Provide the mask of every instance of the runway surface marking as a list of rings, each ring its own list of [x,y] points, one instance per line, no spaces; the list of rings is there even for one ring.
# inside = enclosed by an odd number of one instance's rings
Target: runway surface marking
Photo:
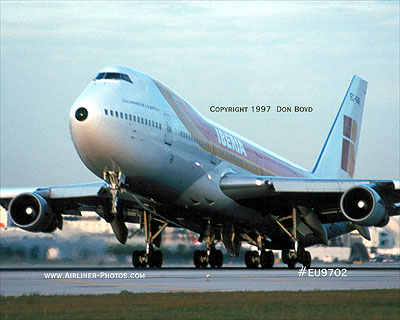
[[[133,287],[138,288],[159,289],[167,290],[186,291],[203,292],[204,290],[205,289],[187,288],[176,287],[164,286],[142,285],[123,284],[105,283],[92,282],[84,281],[73,280],[61,279],[44,279],[42,280],[46,280],[71,283],[87,285],[99,286],[120,287]],[[223,290],[208,290],[206,291],[215,292],[223,292]]]

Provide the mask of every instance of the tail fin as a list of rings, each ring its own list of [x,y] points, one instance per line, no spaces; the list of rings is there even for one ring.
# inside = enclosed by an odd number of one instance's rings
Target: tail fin
[[[343,101],[316,163],[312,171],[317,176],[323,178],[333,178],[346,179],[353,178],[356,161],[364,104],[367,87],[367,82],[356,75],[354,75]]]

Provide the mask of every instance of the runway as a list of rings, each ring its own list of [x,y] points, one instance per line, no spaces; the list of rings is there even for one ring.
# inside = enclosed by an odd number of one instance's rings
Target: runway
[[[175,268],[153,269],[107,268],[83,269],[79,268],[25,269],[0,269],[0,293],[4,296],[16,296],[37,294],[44,295],[61,295],[96,294],[119,293],[124,290],[137,293],[150,292],[172,292],[183,291],[187,292],[226,291],[283,291],[338,290],[400,288],[400,269],[345,268],[331,268],[327,267],[306,270],[303,275],[299,275],[300,269],[291,270],[282,268],[265,270],[261,269],[232,268],[216,269]]]

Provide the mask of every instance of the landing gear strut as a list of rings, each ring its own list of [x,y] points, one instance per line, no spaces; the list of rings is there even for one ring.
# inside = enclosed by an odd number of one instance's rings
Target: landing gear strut
[[[152,224],[153,217],[151,213],[146,211],[143,211],[140,218],[141,224],[144,228],[146,245],[146,250],[135,250],[132,255],[132,263],[135,268],[146,268],[147,264],[151,268],[160,268],[163,263],[163,256],[162,251],[154,249],[153,245],[156,240],[160,235],[167,225],[167,222],[163,222],[162,226],[157,230],[154,228],[154,224]],[[156,241],[156,245],[159,246],[161,241],[159,239],[158,245]]]
[[[145,268],[147,265],[151,268],[160,268],[163,263],[163,253],[159,250],[155,250],[153,246],[154,242],[158,247],[161,242],[160,233],[164,230],[168,223],[162,221],[158,221],[157,224],[151,223],[153,219],[152,213],[145,210],[141,211],[140,219],[141,229],[144,227],[146,246],[146,250],[135,250],[132,254],[132,263],[135,268]],[[124,209],[122,205],[118,203],[119,193],[124,192],[123,185],[126,179],[121,171],[109,171],[105,170],[103,173],[103,179],[109,183],[109,191],[111,195],[111,200],[107,200],[104,206],[104,219],[111,224],[114,233],[118,241],[125,245],[128,237],[128,230],[125,224],[124,213]]]
[[[289,235],[291,239],[294,243],[294,250],[282,250],[282,262],[288,265],[288,268],[292,269],[295,268],[297,262],[301,262],[305,268],[310,268],[312,259],[310,252],[305,250],[304,247],[300,246],[298,241],[297,234],[297,221],[296,223],[297,216],[296,209],[297,208],[293,207],[292,216],[293,225],[292,232],[290,232],[284,227],[279,219],[275,217],[273,217],[277,224]]]
[[[104,219],[109,223],[110,223],[115,236],[120,243],[125,244],[127,240],[128,232],[125,222],[123,208],[121,205],[118,205],[118,198],[121,191],[121,187],[124,182],[125,184],[125,177],[121,171],[117,172],[113,171],[104,171],[103,176],[104,180],[108,181],[110,185],[109,190],[111,196],[111,200],[107,200],[107,202],[104,206]]]

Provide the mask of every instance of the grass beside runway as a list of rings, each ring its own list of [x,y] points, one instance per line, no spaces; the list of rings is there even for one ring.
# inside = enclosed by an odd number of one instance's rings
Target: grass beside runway
[[[131,293],[124,291],[119,294],[91,295],[65,295],[45,296],[35,295],[16,297],[0,297],[0,320],[13,319],[396,319],[400,319],[400,290],[396,289],[379,290],[314,291],[281,292],[236,292],[188,293],[184,292],[162,293]]]

